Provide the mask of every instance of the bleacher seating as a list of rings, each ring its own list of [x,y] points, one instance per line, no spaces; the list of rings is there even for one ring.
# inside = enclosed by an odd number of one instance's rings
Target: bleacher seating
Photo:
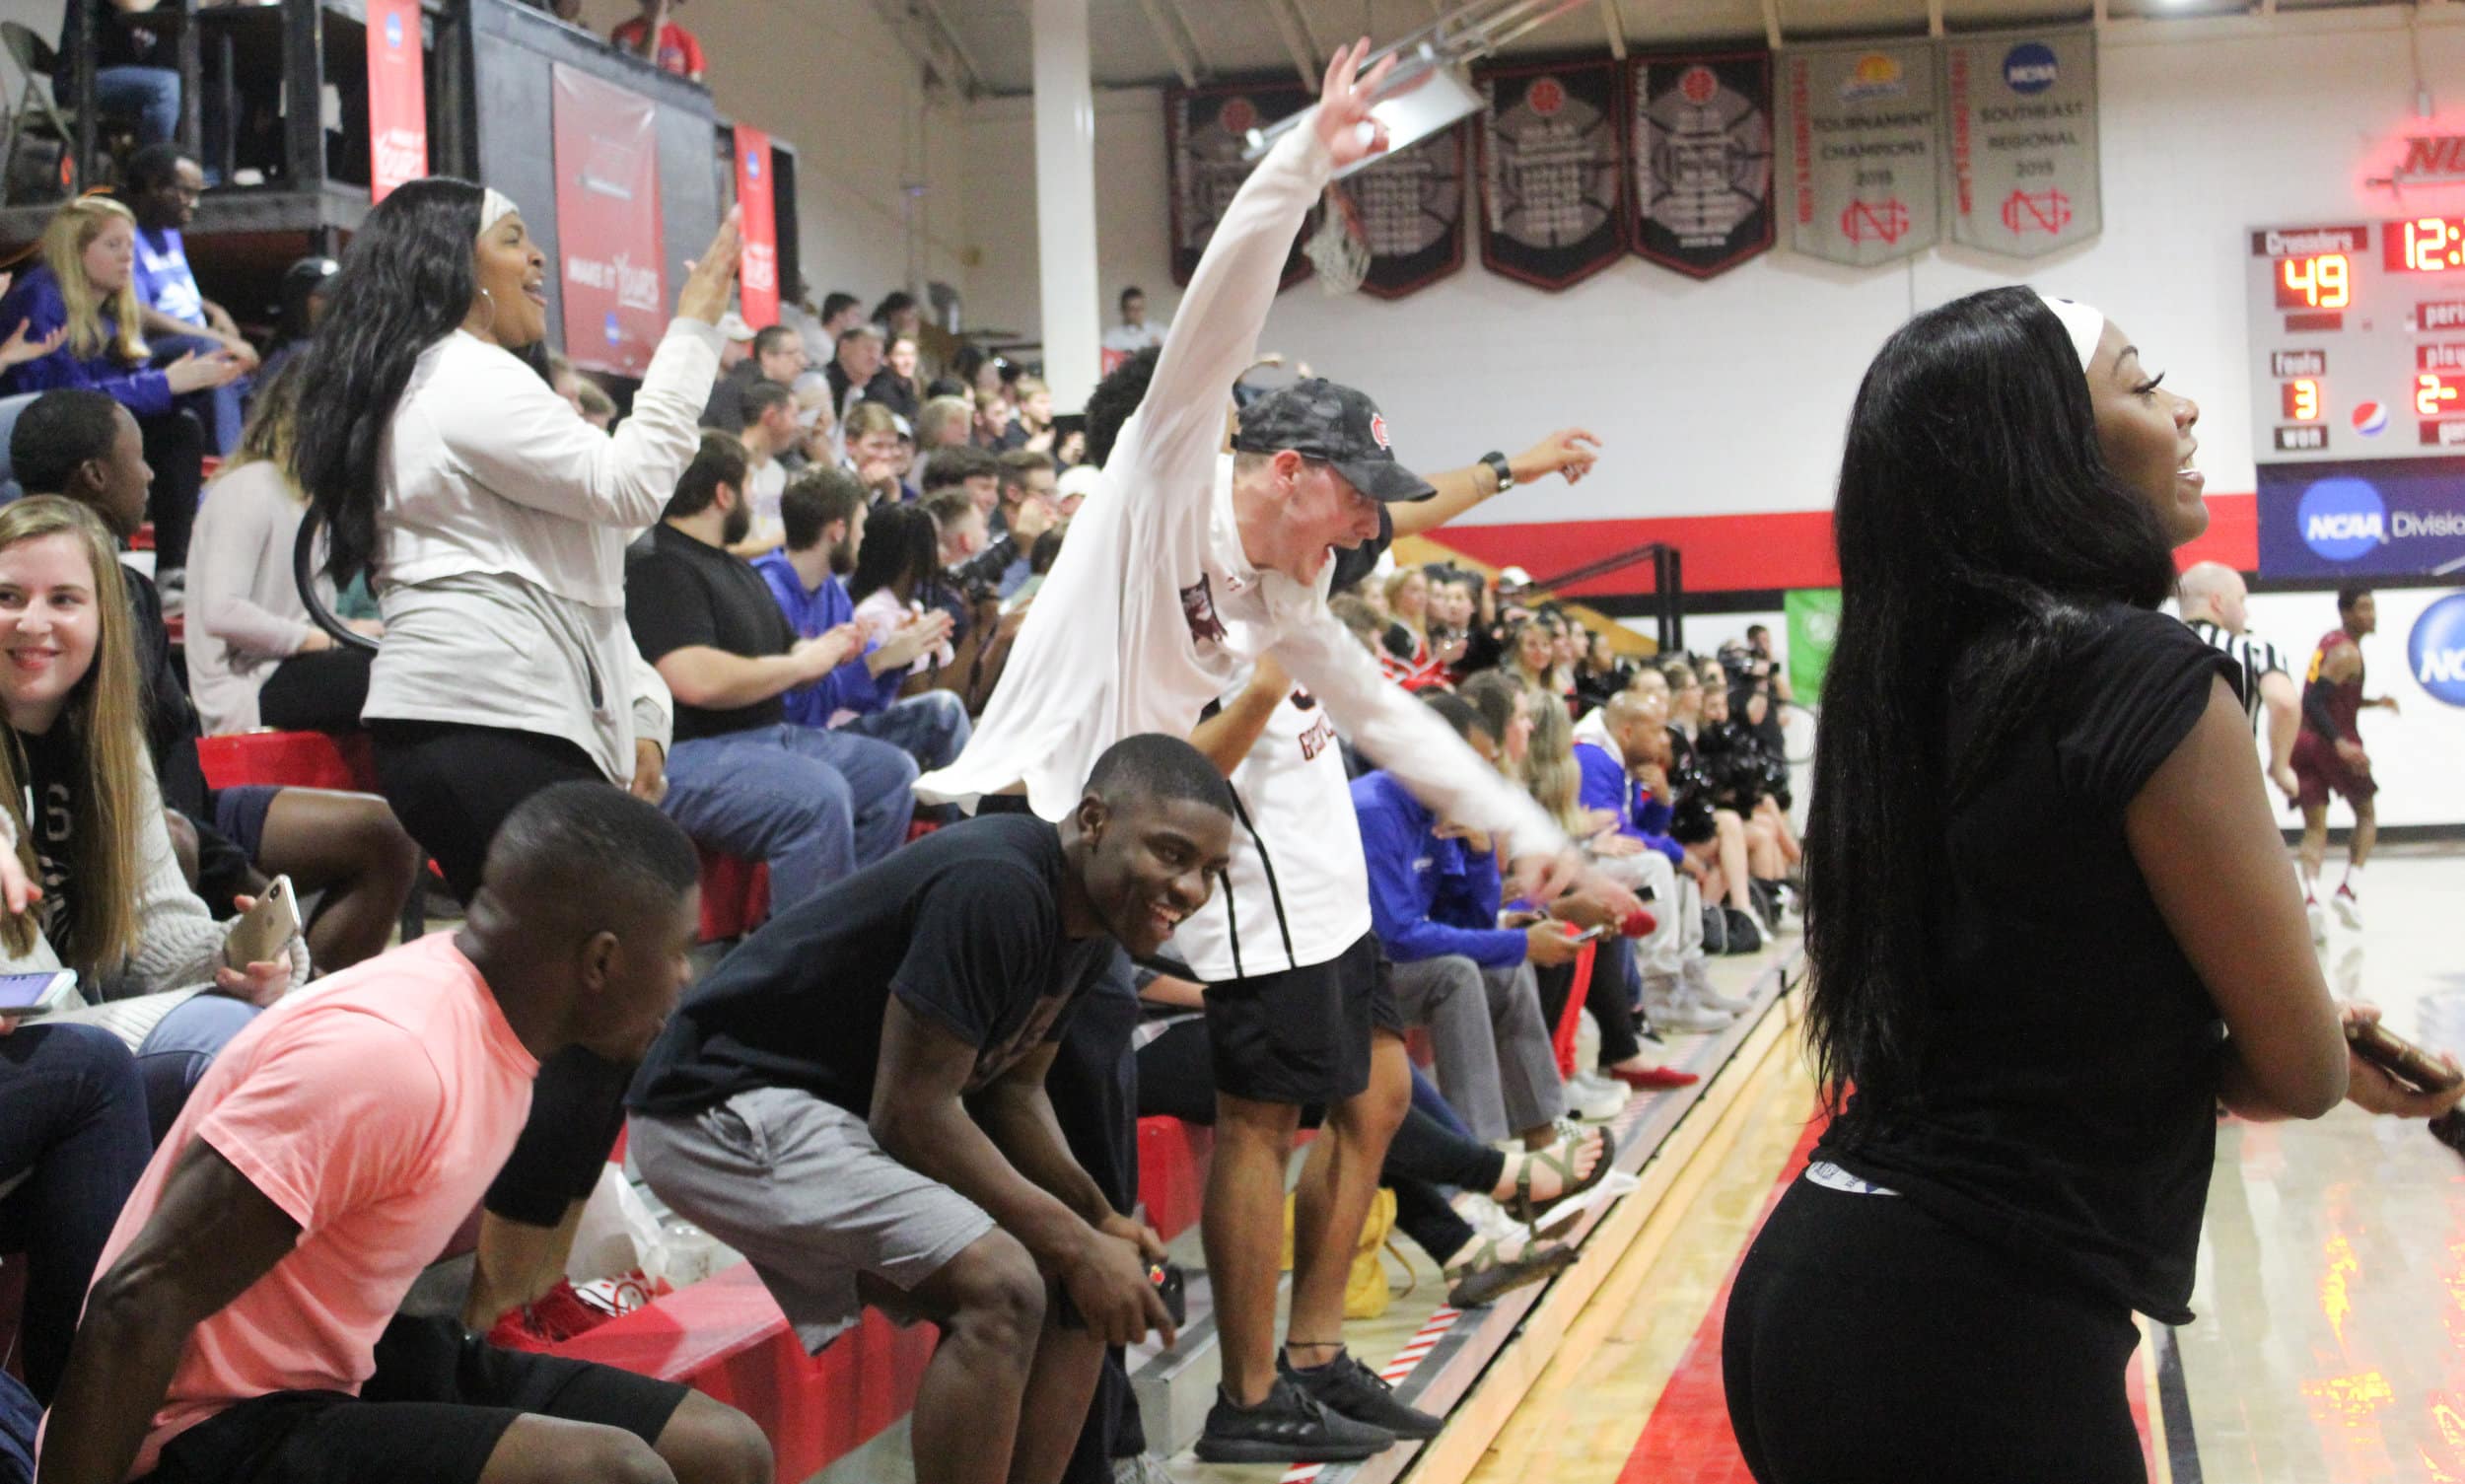
[[[324,733],[262,731],[202,738],[198,744],[199,760],[208,784],[216,789],[254,785],[377,792],[372,743],[363,732],[339,736]]]
[[[705,944],[729,942],[743,937],[767,919],[769,908],[769,888],[766,865],[749,862],[696,845],[701,867],[700,941]]]

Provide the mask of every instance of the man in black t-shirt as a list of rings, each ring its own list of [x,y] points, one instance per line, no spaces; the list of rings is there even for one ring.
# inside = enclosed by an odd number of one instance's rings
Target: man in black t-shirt
[[[750,521],[744,450],[734,435],[712,432],[679,481],[662,522],[629,552],[626,592],[628,621],[641,655],[657,669],[675,699],[675,741],[668,759],[667,813],[705,848],[768,864],[771,907],[780,911],[885,856],[905,841],[917,766],[903,749],[860,735],[799,726],[788,722],[783,693],[818,680],[864,649],[863,633],[850,623],[806,640],[798,638],[758,574],[725,548],[743,540]]]
[[[1056,1480],[1080,1431],[1104,1346],[1174,1331],[1148,1272],[1163,1253],[1156,1235],[1116,1209],[1063,1143],[1044,1082],[1076,1004],[1122,951],[1152,955],[1229,863],[1232,804],[1228,785],[1199,752],[1178,739],[1145,734],[1124,739],[1097,759],[1079,806],[1058,825],[1024,813],[990,814],[942,830],[772,919],[691,993],[644,1063],[633,1089],[630,1150],[648,1181],[670,1206],[747,1256],[808,1348],[817,1350],[875,1305],[898,1320],[932,1319],[943,1331],[912,1419],[916,1477],[938,1481]]]

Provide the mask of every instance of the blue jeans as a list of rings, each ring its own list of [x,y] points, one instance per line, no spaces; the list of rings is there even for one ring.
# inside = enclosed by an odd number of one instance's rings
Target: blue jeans
[[[166,1014],[136,1049],[135,1059],[146,1098],[151,1142],[160,1144],[178,1117],[189,1095],[221,1050],[261,1012],[246,1001],[211,992],[197,994]]]
[[[896,746],[847,733],[782,724],[675,743],[669,757],[666,811],[697,843],[709,849],[767,863],[773,916],[884,856],[904,844],[913,809],[912,783],[920,772],[914,760]]]
[[[105,114],[133,116],[137,120],[139,147],[172,140],[178,128],[181,99],[180,74],[175,69],[139,66],[116,66],[98,69],[94,77],[98,109]]]
[[[883,710],[855,717],[833,730],[856,734],[899,747],[916,760],[922,770],[936,770],[953,762],[970,738],[971,727],[963,702],[955,692],[939,689],[900,699]]]
[[[0,1039],[0,1181],[25,1176],[0,1202],[0,1250],[26,1253],[27,1283],[22,1328],[25,1372],[35,1396],[47,1403],[58,1383],[95,1265],[152,1152],[144,1092],[136,1064],[115,1033],[97,1025],[26,1024]]]

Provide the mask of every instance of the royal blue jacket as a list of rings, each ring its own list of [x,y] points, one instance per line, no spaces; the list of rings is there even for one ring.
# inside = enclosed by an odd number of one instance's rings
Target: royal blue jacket
[[[841,709],[863,715],[881,711],[894,702],[905,675],[904,668],[894,668],[879,675],[873,674],[864,658],[880,645],[870,640],[864,650],[813,683],[787,692],[783,698],[790,723],[824,729]],[[855,603],[836,575],[826,575],[819,590],[808,590],[783,549],[769,552],[752,562],[800,638],[811,638],[853,620]]]
[[[1524,961],[1529,944],[1522,930],[1496,927],[1502,887],[1494,852],[1470,850],[1463,840],[1437,836],[1435,815],[1392,776],[1381,769],[1352,781],[1351,788],[1367,863],[1373,929],[1392,959],[1409,963],[1448,954],[1460,954],[1485,967],[1510,967]]]
[[[1666,855],[1674,865],[1683,863],[1685,848],[1666,833],[1673,813],[1671,805],[1632,778],[1618,758],[1593,742],[1579,742],[1573,747],[1581,778],[1579,800],[1582,809],[1607,811],[1618,816],[1620,831]]]
[[[155,416],[171,411],[174,399],[165,372],[119,360],[108,338],[98,355],[80,358],[66,341],[47,355],[0,372],[0,393],[19,394],[66,388],[104,391],[138,416]],[[0,337],[12,332],[23,319],[29,340],[44,336],[67,322],[67,311],[57,282],[47,265],[37,264],[24,273],[0,301]],[[115,334],[116,319],[105,313],[106,337]]]

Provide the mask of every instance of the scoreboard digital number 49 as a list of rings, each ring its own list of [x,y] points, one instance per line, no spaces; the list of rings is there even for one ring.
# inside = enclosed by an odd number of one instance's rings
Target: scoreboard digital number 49
[[[2425,215],[2393,221],[2263,229],[2251,233],[2250,317],[2255,455],[2260,463],[2452,457],[2465,452],[2465,216]]]

